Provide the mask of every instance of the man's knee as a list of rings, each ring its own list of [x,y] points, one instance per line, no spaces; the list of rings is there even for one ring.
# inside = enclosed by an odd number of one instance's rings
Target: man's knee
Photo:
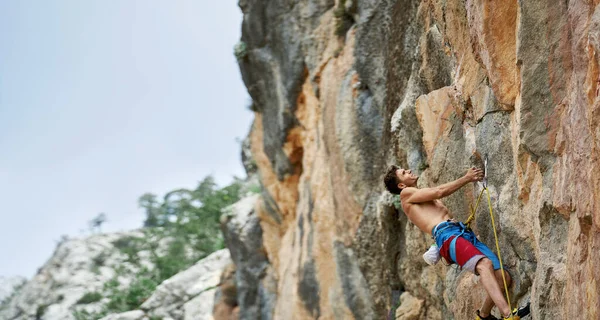
[[[483,259],[479,260],[476,266],[475,270],[476,270],[478,274],[480,274],[488,272],[493,272],[493,265],[490,259],[486,258],[481,258]]]
[[[505,270],[504,269],[504,274],[507,285],[510,286],[512,281],[512,279],[509,272]],[[500,284],[501,283],[503,282],[502,274],[502,270],[498,269],[499,270],[495,270],[495,275]]]

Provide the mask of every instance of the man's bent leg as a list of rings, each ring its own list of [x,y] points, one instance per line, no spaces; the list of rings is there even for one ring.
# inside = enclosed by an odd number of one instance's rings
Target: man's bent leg
[[[498,270],[494,270],[495,276],[497,280],[503,291],[504,293],[504,283],[502,275],[502,270],[500,269],[496,269]],[[506,281],[506,285],[509,289],[510,291],[511,282],[512,284],[512,279],[509,273],[505,270],[504,271],[504,278]]]
[[[480,313],[482,317],[484,317],[490,314],[492,309],[494,305],[493,301],[489,295],[486,295],[485,301],[484,302],[480,310]],[[497,281],[501,289],[504,287],[504,283],[502,277],[502,271],[499,269],[494,271],[494,274]],[[507,286],[510,287],[512,280],[509,273],[505,270],[504,272],[506,281],[507,282]]]
[[[504,297],[504,295],[499,284],[491,261],[487,258],[483,258],[477,263],[476,270],[480,277],[481,282],[488,295],[484,304],[487,310],[482,308],[481,313],[484,314],[489,314],[494,303],[503,315],[509,315],[511,311]],[[491,300],[492,304],[487,303],[488,298]]]

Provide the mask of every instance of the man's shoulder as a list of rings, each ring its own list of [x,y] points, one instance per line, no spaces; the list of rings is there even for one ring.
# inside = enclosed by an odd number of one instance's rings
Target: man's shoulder
[[[418,189],[414,187],[407,187],[403,189],[402,190],[400,194],[400,199],[402,203],[408,204],[409,202],[408,200],[414,193]]]
[[[401,197],[410,195],[411,194],[418,190],[418,188],[414,187],[407,187],[403,189],[402,190],[400,194]]]

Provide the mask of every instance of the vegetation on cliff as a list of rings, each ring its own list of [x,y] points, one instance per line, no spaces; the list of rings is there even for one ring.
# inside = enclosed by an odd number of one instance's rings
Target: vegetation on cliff
[[[199,260],[224,247],[224,239],[219,227],[221,210],[239,200],[243,182],[239,179],[220,189],[211,176],[203,179],[195,189],[178,189],[168,192],[161,198],[149,193],[143,195],[138,199],[139,206],[145,210],[146,216],[142,237],[128,236],[113,242],[114,247],[127,257],[128,264],[117,269],[113,278],[105,283],[102,292],[88,292],[77,304],[87,304],[102,301],[102,306],[100,312],[90,312],[85,309],[76,309],[73,314],[77,320],[99,319],[105,315],[137,309],[154,291],[159,284],[177,273],[190,267]],[[98,258],[95,265],[102,266],[102,260]],[[125,278],[134,278],[127,283],[121,282]],[[150,253],[147,257],[140,253]]]

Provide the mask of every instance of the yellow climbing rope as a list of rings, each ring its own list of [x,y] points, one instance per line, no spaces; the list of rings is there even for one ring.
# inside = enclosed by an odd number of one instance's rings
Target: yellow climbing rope
[[[512,306],[510,300],[507,283],[506,282],[504,271],[503,264],[500,252],[499,242],[495,225],[491,200],[489,191],[486,186],[485,190],[487,194],[489,210],[494,234],[497,251],[500,264],[501,272],[505,291],[508,305],[510,310],[512,311]],[[510,318],[511,320],[512,318],[512,313]]]
[[[495,240],[498,257],[500,265],[505,292],[509,309],[512,310],[508,288],[504,272],[503,264],[500,251],[499,242],[496,229],[491,200],[490,194],[486,185],[481,191],[478,197],[475,207],[471,209],[471,213],[467,220],[465,221],[465,225],[470,229],[470,224],[473,220],[475,218],[475,214],[480,202],[482,196],[485,190],[487,195],[489,211],[493,229]],[[510,318],[512,320],[512,314]]]
[[[509,319],[513,319],[512,310],[508,288],[504,271],[504,269],[500,251],[499,242],[497,232],[495,225],[495,221],[494,217],[493,210],[490,193],[487,184],[488,162],[488,157],[486,153],[484,160],[484,176],[482,180],[482,189],[477,199],[475,207],[470,206],[471,211],[470,215],[464,223],[466,227],[470,229],[470,223],[474,220],[476,212],[481,200],[484,191],[486,192],[488,201],[488,205],[494,234],[498,258],[500,265],[505,292],[507,301],[511,314]]]
[[[487,188],[483,188],[480,193],[477,200],[475,207],[476,208],[471,207],[471,213],[467,220],[466,220],[464,224],[468,227],[470,228],[470,225],[472,221],[475,217],[475,214],[480,202],[481,198],[483,194],[484,190],[488,189]]]

